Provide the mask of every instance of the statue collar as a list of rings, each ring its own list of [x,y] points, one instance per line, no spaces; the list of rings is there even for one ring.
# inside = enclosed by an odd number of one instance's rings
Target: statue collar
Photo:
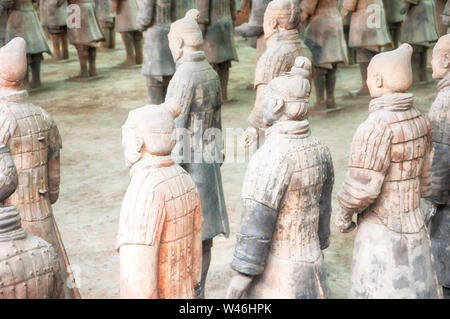
[[[299,137],[305,137],[310,135],[310,126],[308,120],[303,120],[299,121],[283,121],[277,122],[270,127],[266,131],[266,137],[272,134],[276,134],[289,135]]]
[[[374,112],[383,109],[391,111],[404,111],[412,108],[414,103],[414,95],[411,93],[395,93],[392,94],[373,99],[370,101],[369,110],[370,112]]]
[[[153,156],[143,159],[139,161],[135,164],[133,166],[130,173],[131,177],[133,177],[136,171],[144,170],[154,168],[168,167],[174,164],[174,162],[170,155],[166,155],[168,156]]]
[[[0,207],[0,242],[8,241],[12,240],[19,239],[26,237],[26,234],[24,230],[21,226],[21,220],[20,215],[18,209],[14,206],[9,206],[5,207]]]
[[[438,91],[440,91],[450,86],[450,78],[443,78],[440,82],[439,80],[438,87]]]
[[[28,92],[25,90],[21,90],[19,91],[14,91],[6,93],[0,94],[0,101],[9,102],[18,102],[22,101],[28,97]]]
[[[288,41],[300,41],[300,37],[299,33],[297,29],[293,29],[291,30],[287,30],[273,34],[268,40],[267,38],[267,46],[269,47],[279,42]]]
[[[178,62],[178,64],[181,64],[187,62],[199,62],[205,60],[206,60],[206,56],[204,52],[205,51],[196,51],[196,52],[183,56]]]

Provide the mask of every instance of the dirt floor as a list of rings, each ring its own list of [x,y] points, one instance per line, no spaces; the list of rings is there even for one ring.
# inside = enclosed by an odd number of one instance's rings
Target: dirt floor
[[[43,107],[55,118],[63,140],[61,196],[53,208],[68,253],[75,270],[79,272],[79,284],[83,298],[119,298],[119,260],[115,245],[121,202],[129,181],[128,170],[124,162],[121,144],[121,128],[130,110],[146,104],[147,95],[144,77],[140,73],[140,69],[122,70],[113,67],[124,60],[123,44],[119,40],[118,49],[98,54],[98,67],[103,79],[88,83],[75,83],[64,81],[70,76],[77,75],[78,67],[75,51],[71,49],[72,61],[67,63],[43,63],[42,76],[45,90],[30,95],[31,102]],[[348,98],[348,91],[358,89],[360,84],[359,68],[351,67],[339,69],[337,89],[338,104],[346,109],[331,117],[311,117],[312,133],[320,138],[331,150],[335,167],[336,179],[333,201],[334,215],[338,210],[336,194],[343,182],[347,160],[347,156],[352,137],[359,124],[368,116],[368,99],[361,98],[353,99]],[[233,273],[229,265],[232,258],[236,232],[240,221],[240,190],[247,163],[224,163],[222,170],[225,193],[231,226],[231,238],[216,238],[213,250],[213,257],[207,284],[207,298],[224,298]],[[232,102],[222,107],[224,128],[245,128],[247,117],[253,105],[255,92],[246,89],[253,79],[256,56],[256,51],[246,46],[245,41],[238,41],[239,63],[233,63],[229,91]],[[331,245],[325,252],[326,268],[333,298],[346,298],[348,294],[354,234],[342,235],[332,226]],[[416,94],[416,105],[420,110],[427,111],[436,93],[435,83],[411,90]]]

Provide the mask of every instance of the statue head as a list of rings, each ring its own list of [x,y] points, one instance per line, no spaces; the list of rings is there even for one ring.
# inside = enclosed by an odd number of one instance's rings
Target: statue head
[[[203,35],[201,30],[197,22],[199,15],[199,11],[195,9],[190,9],[186,14],[184,18],[178,20],[171,24],[170,31],[168,36],[169,40],[169,46],[173,57],[175,62],[179,60],[187,50],[195,51],[199,50],[203,43]]]
[[[8,147],[1,143],[0,144],[0,202],[2,203],[14,193],[17,187],[18,183],[18,176],[17,171]]]
[[[432,60],[431,63],[433,71],[433,78],[437,79],[441,79],[447,77],[450,69],[450,33],[441,37],[436,44],[433,50]]]
[[[263,26],[264,30],[264,35],[266,39],[270,38],[273,35],[282,31],[295,29],[298,27],[300,20],[300,9],[297,1],[291,0],[274,0],[269,3],[265,12],[264,17],[264,22]]]
[[[412,47],[408,44],[403,44],[398,49],[391,51],[378,54],[372,58],[368,68],[367,84],[372,98],[375,98],[396,93],[404,93],[411,87],[413,80],[413,74],[411,64],[411,59],[413,51]]]
[[[170,155],[176,141],[175,136],[175,126],[174,119],[181,113],[181,109],[174,99],[169,99],[161,105],[148,105],[137,109],[130,112],[127,120],[122,129],[122,145],[124,150],[127,167],[131,167],[136,163],[142,159],[149,156],[165,156]]]
[[[300,56],[296,58],[295,63],[290,72],[284,74],[274,79],[270,82],[265,90],[263,101],[263,120],[265,125],[270,126],[279,121],[299,121],[307,119],[309,111],[309,99],[311,90],[311,86],[310,82],[312,69],[312,63],[308,58]]]
[[[19,89],[26,74],[28,65],[26,51],[26,43],[24,39],[19,37],[16,37],[7,44],[0,49],[0,89]]]

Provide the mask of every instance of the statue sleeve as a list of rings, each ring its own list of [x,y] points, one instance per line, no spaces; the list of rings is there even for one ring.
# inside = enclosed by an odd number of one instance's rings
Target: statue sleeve
[[[9,146],[9,143],[10,139],[13,135],[17,127],[17,124],[15,120],[14,120],[8,115],[6,110],[0,105],[0,140],[4,145]]]
[[[420,189],[422,198],[430,197],[432,194],[431,180],[433,155],[433,151],[431,133],[431,127],[430,123],[428,119],[426,119],[427,131],[426,147],[424,159],[422,167],[421,175],[420,180]]]
[[[167,91],[166,100],[171,98],[175,99],[178,104],[181,108],[181,112],[179,116],[175,119],[175,123],[177,128],[187,128],[189,114],[193,99],[195,89],[191,77],[187,76],[185,72],[178,72],[178,74],[176,73],[170,83]]]
[[[153,22],[153,18],[155,7],[155,0],[138,0],[138,4],[139,10],[137,20],[139,25],[142,30],[144,30],[151,26]]]
[[[196,0],[196,7],[200,14],[198,21],[199,24],[203,24],[207,25],[210,24],[210,0]]]
[[[305,12],[310,16],[312,16],[314,13],[316,9],[318,2],[318,0],[303,0],[300,5],[301,10]]]
[[[351,12],[353,12],[355,11],[359,0],[344,0],[343,7],[344,8]]]
[[[326,172],[327,176],[326,181],[323,187],[320,201],[319,206],[320,211],[319,214],[319,234],[320,248],[324,250],[329,247],[330,227],[330,222],[332,211],[332,193],[334,182],[334,169],[332,160],[331,155],[327,147],[325,156],[326,160]]]
[[[392,136],[392,132],[387,123],[381,119],[371,118],[361,125],[354,136],[349,157],[349,167],[347,171],[345,181],[341,191],[338,195],[338,200],[341,207],[341,216],[343,220],[350,221],[354,213],[360,213],[376,200],[381,191],[385,176],[390,165],[390,157]]]
[[[238,272],[248,275],[258,275],[263,272],[266,261],[275,229],[279,211],[283,198],[288,186],[291,169],[287,162],[280,157],[274,161],[272,156],[266,152],[262,154],[260,151],[253,156],[246,174],[242,191],[243,207],[240,230],[237,234],[237,242],[231,267]]]
[[[48,170],[49,192],[50,201],[53,205],[56,202],[59,196],[60,180],[60,151],[62,148],[62,140],[58,129],[56,125],[52,119],[50,119],[49,141],[48,148],[49,148],[48,157]]]

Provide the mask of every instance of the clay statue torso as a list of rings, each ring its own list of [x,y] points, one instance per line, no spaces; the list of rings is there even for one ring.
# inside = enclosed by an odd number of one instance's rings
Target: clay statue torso
[[[2,233],[0,227],[0,250],[2,253],[0,257],[0,299],[50,299],[61,298],[63,281],[60,275],[60,268],[56,252],[50,244],[40,238],[27,234],[24,230],[20,228],[12,232]],[[0,221],[12,214],[18,214],[17,208],[11,206],[0,208]]]
[[[369,118],[359,128],[354,137],[349,158],[349,169],[344,186],[338,197],[339,203],[344,210],[359,213],[357,233],[353,258],[352,285],[350,296],[354,298],[437,298],[438,294],[433,268],[428,234],[424,222],[424,217],[419,205],[421,197],[428,196],[430,189],[430,169],[429,156],[431,149],[430,127],[428,120],[413,107],[413,95],[406,93],[385,96],[371,101]],[[377,276],[372,275],[377,270]]]
[[[202,216],[199,195],[191,178],[180,166],[176,164],[168,157],[159,157],[151,161],[141,161],[134,165],[131,172],[131,181],[122,205],[121,218],[117,246],[118,250],[123,245],[159,245],[158,270],[158,299],[181,298],[191,298],[195,297],[194,286],[199,275],[192,272],[200,267],[193,267],[195,260],[199,256],[194,256],[194,232],[201,232]]]
[[[40,20],[43,27],[54,28],[63,27],[67,25],[67,0],[59,7],[57,7],[57,0],[40,0]]]
[[[139,9],[138,10],[138,5],[137,0],[112,0],[118,2],[117,7],[116,21],[115,28],[116,32],[129,32],[138,30],[137,18]]]
[[[169,85],[166,99],[173,98],[182,106],[182,113],[175,121],[178,128],[187,128],[192,134],[195,130],[196,122],[202,120],[202,133],[209,128],[216,128],[221,129],[221,103],[220,84],[217,74],[206,60],[205,54],[200,50],[190,55],[184,57],[177,63],[177,70]],[[224,199],[219,163],[205,163],[204,158],[210,156],[211,143],[204,142],[202,149],[192,135],[191,142],[191,160],[182,164],[183,168],[191,175],[200,193],[204,220],[203,227],[203,240],[212,238],[222,233],[228,236],[229,232],[228,218]],[[200,161],[195,161],[196,156],[200,156]]]
[[[71,44],[76,45],[81,45],[90,46],[99,41],[103,40],[103,35],[99,26],[95,12],[93,0],[68,0],[70,5],[74,4],[79,6],[81,19],[80,20],[80,28],[68,28],[68,37]]]
[[[197,2],[197,8],[200,12],[199,23],[206,23],[206,32],[204,37],[204,41],[203,49],[209,62],[213,64],[217,64],[232,60],[238,60],[234,42],[234,38],[233,15],[235,15],[235,9],[233,0],[201,0]]]
[[[173,12],[175,9],[171,0],[145,0],[140,3],[141,7],[138,13],[138,24],[146,28],[144,44],[144,60],[142,70],[142,74],[146,76],[172,76],[175,71],[175,64],[169,48],[168,37]]]
[[[344,0],[343,7],[351,11],[351,17],[349,39],[349,47],[364,48],[374,51],[378,51],[383,47],[391,44],[391,40],[389,35],[384,7],[382,0]],[[379,16],[380,26],[372,27],[368,26],[368,21],[373,21],[373,15],[377,13],[369,10],[367,10],[369,6],[380,9]]]
[[[437,26],[438,26],[437,22],[435,4],[434,0],[415,0],[408,2],[415,3],[411,7],[406,16],[402,29],[401,41],[405,43],[428,46],[431,46],[439,37]]]
[[[40,23],[38,17],[31,0],[14,0],[14,4],[9,15],[5,36],[5,42],[9,42],[16,37],[20,37],[24,38],[27,44],[27,54],[37,54],[45,52],[49,53],[50,51],[44,35],[44,32]]]
[[[277,212],[275,228],[271,237],[270,250],[261,275],[256,276],[248,294],[249,298],[298,298],[325,298],[330,296],[323,264],[321,250],[328,247],[330,209],[321,206],[330,195],[334,180],[333,166],[329,150],[316,138],[310,135],[308,120],[299,122],[280,122],[268,129],[266,143],[254,154],[247,169],[242,192],[242,199],[259,203],[272,209]],[[243,251],[242,247],[251,250],[252,246],[239,246],[239,236],[246,236],[238,233],[238,244],[232,266],[239,270],[239,257],[245,259],[247,253],[251,256],[251,251]],[[247,230],[255,236],[254,225],[247,224],[251,219],[247,219],[244,211],[242,220],[241,231],[246,232]],[[258,218],[259,228],[264,229],[268,215],[262,214]]]

